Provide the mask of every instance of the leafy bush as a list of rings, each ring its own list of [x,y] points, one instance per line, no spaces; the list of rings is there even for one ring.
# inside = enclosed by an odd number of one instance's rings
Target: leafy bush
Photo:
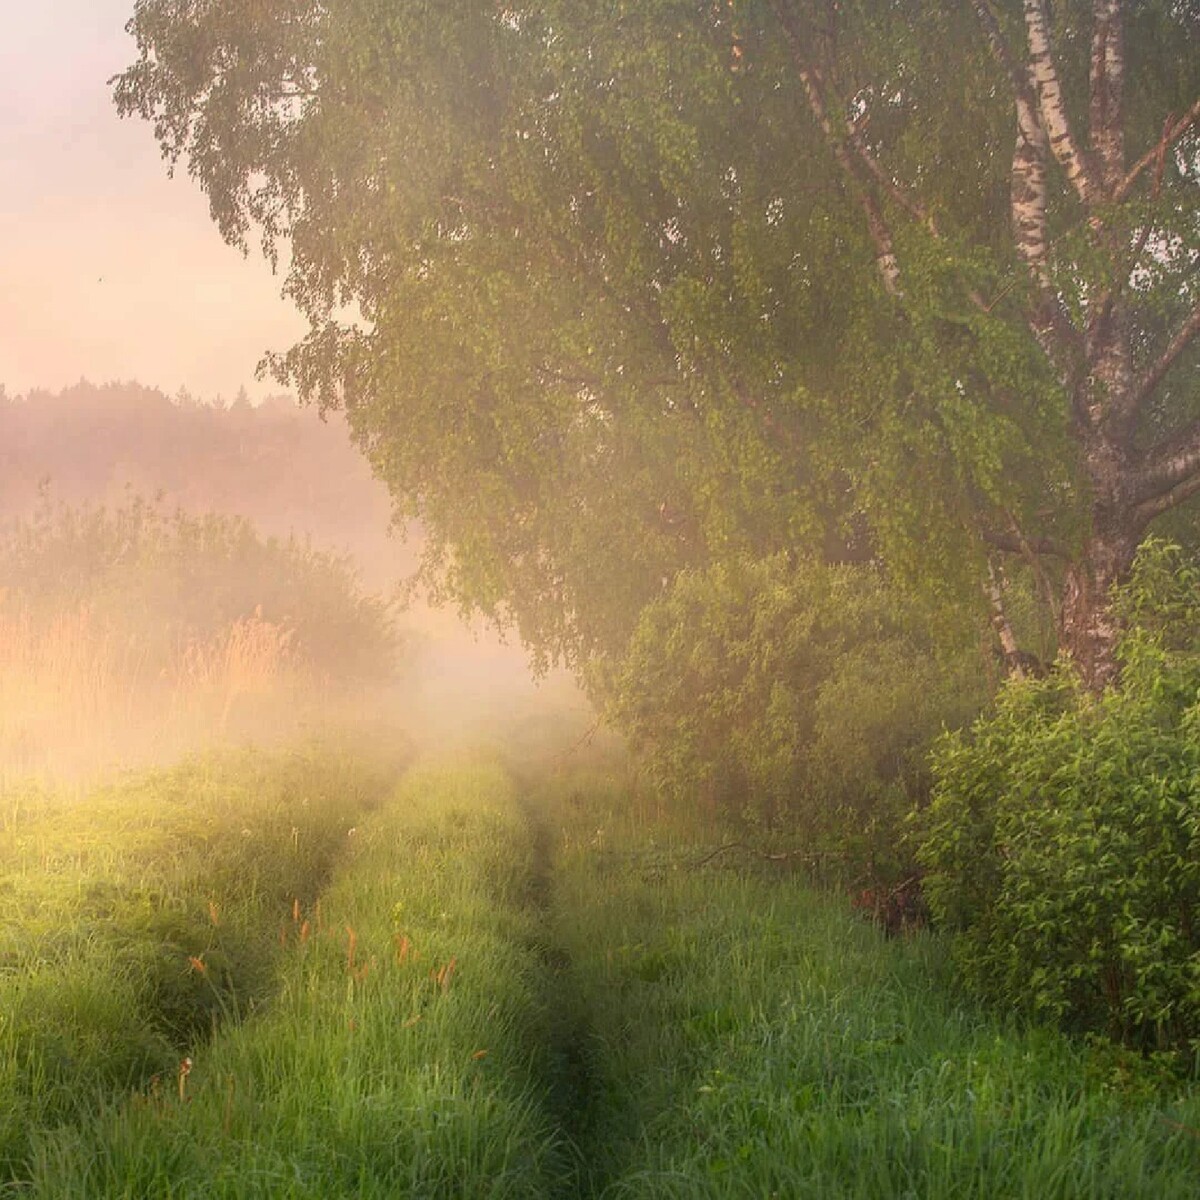
[[[851,873],[874,883],[897,879],[910,865],[898,843],[904,815],[928,791],[927,746],[945,724],[968,720],[983,700],[983,685],[970,632],[888,582],[876,569],[863,566],[796,565],[782,557],[727,564],[678,576],[671,590],[645,612],[615,682],[614,715],[640,753],[654,784],[683,803],[704,800],[716,811],[804,835],[816,856],[850,861]]]
[[[0,530],[0,779],[49,772],[62,781],[83,778],[116,762],[161,762],[217,739],[277,740],[341,715],[364,694],[365,685],[392,681],[397,645],[387,603],[363,592],[348,562],[295,541],[264,540],[244,519],[166,513],[137,498],[116,509],[44,507],[33,517]]]
[[[1148,1048],[1200,1045],[1200,569],[1173,544],[1147,544],[1118,603],[1126,628],[1119,651],[1123,669],[1119,684],[1096,697],[1085,690],[1065,662],[1045,680],[1012,681],[1005,687],[995,707],[966,734],[947,734],[934,753],[935,788],[921,847],[928,901],[936,917],[956,933],[957,958],[964,978],[976,993],[995,1002]]]
[[[19,597],[41,613],[87,608],[110,629],[137,640],[140,648],[160,669],[163,658],[183,641],[206,642],[239,621],[255,618],[292,632],[296,652],[308,668],[334,679],[365,679],[387,674],[394,660],[394,639],[386,603],[363,592],[349,560],[293,539],[262,538],[246,519],[210,514],[168,513],[138,497],[118,508],[44,506],[29,520],[13,522],[0,533],[0,592]]]

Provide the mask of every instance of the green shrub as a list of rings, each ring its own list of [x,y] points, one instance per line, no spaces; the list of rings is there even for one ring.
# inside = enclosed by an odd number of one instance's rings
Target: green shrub
[[[842,863],[840,872],[871,886],[895,882],[913,867],[900,843],[904,815],[928,794],[927,748],[944,725],[968,721],[986,697],[971,629],[897,587],[874,567],[796,564],[779,555],[771,559],[731,563],[678,576],[669,592],[645,611],[615,683],[612,713],[639,753],[655,786],[680,804],[708,804],[709,810],[803,838],[820,862]]]
[[[1159,543],[1146,546],[1119,603],[1126,624],[1119,651],[1123,669],[1119,684],[1096,697],[1085,690],[1064,662],[1045,680],[1010,681],[989,713],[967,733],[944,736],[934,754],[935,791],[924,826],[920,856],[928,870],[925,892],[935,917],[955,932],[957,957],[964,979],[980,996],[1033,1015],[1048,1016],[1146,1048],[1200,1046],[1200,573],[1175,546]]]

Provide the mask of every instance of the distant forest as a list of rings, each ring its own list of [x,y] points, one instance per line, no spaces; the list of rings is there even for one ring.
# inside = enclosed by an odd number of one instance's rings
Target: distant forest
[[[136,383],[93,384],[83,381],[58,393],[38,390],[13,398],[0,389],[0,521],[27,515],[40,504],[120,504],[132,493],[190,513],[211,512],[248,517],[266,535],[307,537],[323,548],[345,550],[359,563],[365,583],[379,588],[413,569],[417,549],[388,534],[390,507],[386,487],[374,479],[365,460],[352,443],[342,414],[332,412],[326,420],[282,395],[254,405],[243,394],[231,404],[202,402],[183,392],[175,398]]]

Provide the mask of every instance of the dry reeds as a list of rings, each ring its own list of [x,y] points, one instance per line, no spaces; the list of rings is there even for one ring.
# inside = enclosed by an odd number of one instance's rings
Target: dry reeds
[[[225,732],[236,701],[243,696],[265,696],[275,690],[285,674],[298,666],[293,630],[282,624],[264,619],[260,605],[252,616],[238,619],[207,640],[193,639],[184,646],[176,666],[175,695],[185,701],[197,691],[221,698],[219,727]]]
[[[228,734],[241,717],[295,715],[298,697],[320,695],[321,688],[299,654],[293,629],[263,617],[261,608],[204,638],[164,636],[164,630],[138,630],[130,620],[112,620],[86,605],[42,613],[10,595],[0,597],[0,786],[7,779],[46,774],[62,779],[81,778],[112,764],[154,760],[166,753],[179,753]]]

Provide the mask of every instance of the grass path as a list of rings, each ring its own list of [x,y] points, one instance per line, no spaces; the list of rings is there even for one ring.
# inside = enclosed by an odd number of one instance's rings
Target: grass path
[[[716,863],[694,870],[704,852],[691,835],[632,819],[623,790],[600,777],[519,788],[503,770],[485,765],[418,770],[366,821],[326,891],[293,912],[274,1000],[203,1047],[189,1075],[36,1137],[35,1168],[17,1194],[49,1198],[472,1198],[893,1198],[1191,1200],[1200,1175],[1200,1090],[1115,1050],[1083,1046],[1048,1030],[1018,1030],[955,1000],[938,942],[925,937],[888,942],[839,903],[785,879]]]
[[[561,1170],[561,1141],[540,1099],[547,1050],[539,1015],[536,915],[529,902],[530,844],[510,780],[494,767],[411,773],[390,802],[357,830],[354,853],[316,905],[296,911],[278,996],[267,1011],[226,1031],[210,1045],[178,1088],[140,1095],[81,1128],[44,1136],[28,1195],[57,1200],[67,1197],[273,1198],[391,1200],[396,1197],[539,1197],[550,1193]]]
[[[887,941],[875,928],[851,916],[840,899],[812,893],[795,880],[719,866],[693,870],[703,853],[688,837],[630,823],[622,797],[602,779],[552,798],[559,826],[550,903],[551,940],[570,969],[560,974],[559,992],[573,1053],[585,1063],[565,1125],[575,1142],[580,1171],[572,1195],[612,1199],[764,1197],[1076,1200],[1189,1200],[1200,1193],[1200,1087],[1179,1082],[1124,1052],[1087,1047],[1046,1029],[1020,1030],[955,999],[940,943],[930,936]]]
[[[295,897],[309,902],[325,885],[347,847],[347,830],[378,802],[394,773],[328,748],[312,747],[279,754],[228,754],[198,758],[101,787],[80,800],[35,792],[6,794],[0,826],[0,1179],[22,1178],[36,1131],[85,1119],[108,1100],[173,1072],[183,1055],[267,1000],[273,990],[280,949],[275,932]]]

